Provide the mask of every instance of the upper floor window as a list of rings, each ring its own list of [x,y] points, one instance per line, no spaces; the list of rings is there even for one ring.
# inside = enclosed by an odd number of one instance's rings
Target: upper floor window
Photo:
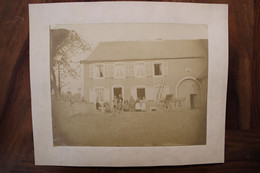
[[[114,77],[117,78],[121,78],[125,77],[125,64],[121,63],[116,63],[118,64],[114,64]]]
[[[154,63],[153,65],[154,71],[154,76],[159,76],[163,75],[163,64],[159,62],[158,63]]]
[[[95,64],[93,67],[93,74],[94,78],[104,78],[104,65],[102,64]]]
[[[137,62],[136,64],[135,62],[134,69],[135,77],[145,77],[146,73],[145,75],[145,63],[143,62]]]

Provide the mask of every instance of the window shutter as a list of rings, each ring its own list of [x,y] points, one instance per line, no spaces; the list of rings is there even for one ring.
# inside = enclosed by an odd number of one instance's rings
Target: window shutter
[[[108,87],[107,89],[106,87],[104,92],[106,93],[104,93],[105,97],[104,96],[105,101],[110,101],[110,95]]]
[[[128,68],[130,68],[129,72],[130,72],[129,76],[134,76],[134,63],[130,63],[129,65],[130,67]]]
[[[159,98],[159,94],[161,94],[157,92],[159,92],[159,87],[155,86],[154,88],[153,86],[153,97],[156,102],[156,99]]]
[[[89,64],[89,78],[93,78],[93,65]]]
[[[89,91],[89,101],[93,103],[95,103],[96,95],[96,94],[95,90],[90,88]]]
[[[137,99],[137,92],[135,88],[133,86],[131,89],[131,97],[132,95],[135,100]]]
[[[109,77],[109,64],[105,64],[105,69],[104,67],[105,71],[105,75],[104,73],[105,78]]]
[[[126,63],[125,66],[125,75],[128,76],[129,76],[129,63]]]
[[[108,76],[109,77],[113,77],[114,76],[113,73],[113,64],[107,64]]]
[[[168,62],[164,62],[164,75],[168,75]]]
[[[167,94],[170,94],[169,86],[167,85],[165,85],[163,89],[163,94],[162,94],[164,98],[165,98]]]
[[[149,100],[153,100],[154,97],[153,92],[153,88],[154,87],[150,86],[148,88],[147,86],[146,99]]]
[[[153,74],[153,68],[152,70],[153,66],[152,62],[146,62],[146,76],[152,76]]]

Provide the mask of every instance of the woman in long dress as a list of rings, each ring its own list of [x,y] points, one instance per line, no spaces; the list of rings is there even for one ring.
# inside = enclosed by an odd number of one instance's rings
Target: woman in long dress
[[[140,100],[138,97],[135,104],[135,110],[137,111],[141,111],[141,107]]]
[[[144,96],[141,101],[141,111],[145,112],[146,110],[146,101]]]

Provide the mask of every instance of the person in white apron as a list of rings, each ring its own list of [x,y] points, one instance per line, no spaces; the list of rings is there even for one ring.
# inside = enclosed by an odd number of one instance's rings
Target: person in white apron
[[[141,107],[140,100],[138,97],[135,104],[135,110],[137,111],[141,111]]]
[[[146,101],[144,96],[141,101],[141,111],[145,112],[146,110]]]

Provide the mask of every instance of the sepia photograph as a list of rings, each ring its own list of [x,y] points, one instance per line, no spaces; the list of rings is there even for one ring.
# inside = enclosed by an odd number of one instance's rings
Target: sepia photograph
[[[173,146],[206,145],[207,138],[207,103],[208,81],[208,28],[207,24],[141,23],[127,23],[123,24],[111,23],[102,24],[80,24],[50,25],[50,83],[53,141],[53,146],[101,146],[105,147],[158,146]]]

